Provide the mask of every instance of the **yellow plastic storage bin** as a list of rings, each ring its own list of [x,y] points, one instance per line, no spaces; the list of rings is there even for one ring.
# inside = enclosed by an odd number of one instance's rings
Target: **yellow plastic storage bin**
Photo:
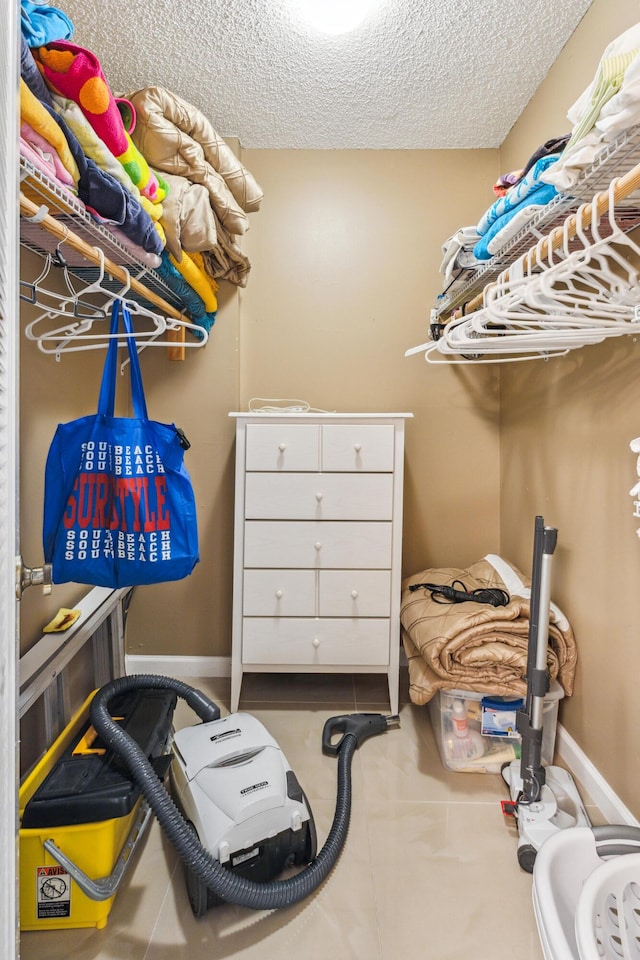
[[[140,797],[127,815],[101,821],[63,826],[22,828],[22,823],[27,803],[88,722],[92,693],[81,708],[24,782],[19,792],[20,821],[19,842],[20,870],[20,927],[24,931],[95,927],[102,928],[106,925],[119,884],[150,817],[146,803]]]

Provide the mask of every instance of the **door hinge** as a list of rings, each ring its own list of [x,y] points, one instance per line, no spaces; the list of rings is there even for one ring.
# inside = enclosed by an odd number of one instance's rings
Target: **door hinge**
[[[31,568],[25,565],[21,556],[16,557],[16,598],[20,600],[25,589],[30,586],[39,585],[43,586],[43,595],[50,595],[52,591],[52,564],[46,563],[40,567]]]

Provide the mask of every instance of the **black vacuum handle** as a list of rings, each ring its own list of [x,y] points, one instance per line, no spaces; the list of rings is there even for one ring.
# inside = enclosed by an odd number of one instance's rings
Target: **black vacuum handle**
[[[328,719],[325,723],[322,736],[322,752],[331,756],[337,756],[343,743],[348,736],[353,736],[357,741],[357,747],[371,736],[385,732],[391,727],[399,724],[399,715],[386,716],[378,713],[358,713],[354,714],[336,716]],[[336,743],[332,743],[332,737],[338,733],[342,733],[342,737]]]

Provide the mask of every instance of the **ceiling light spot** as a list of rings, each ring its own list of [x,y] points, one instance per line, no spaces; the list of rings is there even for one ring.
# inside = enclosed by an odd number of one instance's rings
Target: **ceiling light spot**
[[[297,10],[312,27],[321,32],[336,35],[346,33],[353,30],[361,24],[373,10],[380,5],[381,0],[290,0],[293,8]]]

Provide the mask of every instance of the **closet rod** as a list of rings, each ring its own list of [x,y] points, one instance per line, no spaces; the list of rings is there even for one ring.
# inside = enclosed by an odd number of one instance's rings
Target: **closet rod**
[[[47,213],[45,216],[38,220],[38,224],[56,239],[66,244],[94,264],[99,265],[101,261],[95,248]],[[161,309],[165,315],[182,321],[183,316],[160,296],[133,277],[129,277],[124,269],[105,257],[104,268],[113,277],[126,283],[130,279],[130,287],[147,300]],[[186,355],[184,344],[185,334],[184,328],[167,332],[168,338],[176,343],[166,349],[169,360],[184,360]],[[39,206],[20,192],[20,214],[31,220],[40,210]]]
[[[573,214],[566,219],[564,224],[554,229],[541,243],[539,248],[534,247],[525,252],[519,259],[524,264],[525,270],[529,270],[537,264],[541,264],[548,254],[558,248],[563,242],[567,235],[570,240],[576,236],[577,216]],[[626,198],[640,188],[640,163],[616,181],[613,191],[614,202],[618,202]],[[608,210],[609,204],[609,191],[604,191],[596,195],[597,214],[598,218]],[[465,314],[471,313],[482,307],[484,290],[466,304]],[[593,211],[592,204],[588,204],[581,218],[582,225],[587,226],[591,223]],[[505,281],[509,279],[509,269],[504,272]],[[565,223],[568,229],[565,235]]]

